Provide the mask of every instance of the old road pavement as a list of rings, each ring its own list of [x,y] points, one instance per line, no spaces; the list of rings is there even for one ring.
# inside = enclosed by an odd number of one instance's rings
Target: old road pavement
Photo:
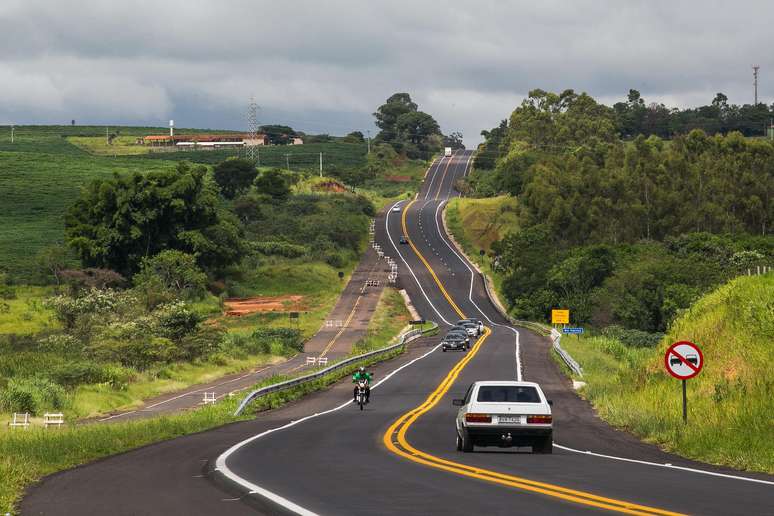
[[[351,387],[346,381],[285,407],[259,415],[254,421],[236,424],[150,446],[52,476],[30,492],[21,505],[23,514],[228,514],[281,513],[353,515],[360,514],[572,514],[600,512],[653,515],[684,514],[771,514],[774,507],[774,478],[700,464],[658,450],[604,424],[576,394],[550,357],[548,341],[525,330],[510,327],[489,301],[480,278],[444,233],[441,216],[444,203],[454,194],[454,181],[468,172],[471,153],[462,152],[432,163],[419,196],[399,213],[391,211],[383,222],[382,248],[399,263],[400,279],[422,317],[446,325],[465,315],[482,319],[488,328],[469,353],[443,353],[435,346],[416,346],[397,359],[377,366],[372,402],[363,413],[350,403]],[[527,449],[489,449],[466,455],[455,452],[454,409],[450,399],[461,396],[473,380],[518,378],[539,382],[554,403],[554,454],[533,456]],[[410,245],[398,244],[401,233],[409,237]]]

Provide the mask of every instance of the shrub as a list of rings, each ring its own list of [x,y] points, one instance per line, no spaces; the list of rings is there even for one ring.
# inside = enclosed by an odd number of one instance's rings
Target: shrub
[[[151,309],[158,305],[177,298],[192,299],[201,299],[206,291],[207,277],[197,265],[195,256],[176,250],[165,250],[152,257],[143,259],[140,272],[134,278],[134,283],[137,289],[145,299],[147,308]]]
[[[180,301],[174,303],[168,304],[153,312],[152,315],[155,321],[155,328],[156,332],[159,336],[168,338],[174,340],[179,340],[194,332],[203,318],[191,309],[185,302]]]
[[[179,343],[179,347],[183,357],[189,360],[193,360],[198,358],[207,356],[220,350],[223,340],[224,330],[218,326],[208,325],[204,325],[196,331],[185,336]]]
[[[38,342],[38,350],[45,352],[51,352],[66,355],[76,354],[81,352],[83,348],[82,342],[74,336],[62,333],[58,334],[54,334],[43,337]]]
[[[261,346],[266,345],[270,346],[274,342],[278,343],[287,350],[299,351],[303,351],[303,342],[300,330],[292,328],[257,328],[251,335],[251,340],[262,343]]]
[[[606,337],[619,341],[627,346],[634,347],[654,347],[658,345],[664,337],[664,333],[651,333],[634,329],[627,329],[617,325],[612,325],[605,328],[601,333]]]
[[[81,317],[91,318],[95,316],[100,316],[113,314],[125,300],[120,293],[110,289],[100,290],[93,288],[83,295],[76,297],[63,295],[55,296],[46,300],[45,306],[54,310],[56,318],[63,324],[66,329],[72,329]]]
[[[74,387],[78,385],[87,384],[102,383],[109,380],[102,367],[93,363],[71,361],[60,364],[49,370],[48,374],[49,378],[58,384],[67,387]]]
[[[10,379],[6,388],[0,392],[0,410],[7,412],[29,412],[34,415],[46,410],[51,409],[59,410],[65,407],[67,401],[65,390],[60,386],[47,379],[35,378],[27,378],[23,379]]]
[[[125,366],[145,370],[153,364],[170,362],[181,357],[181,352],[178,346],[169,339],[161,337],[148,337],[133,339],[101,339],[89,346],[88,353],[96,359],[107,362],[117,362]]]
[[[279,242],[268,241],[264,242],[253,242],[252,245],[253,249],[257,252],[266,255],[276,255],[291,258],[295,258],[307,255],[310,251],[309,247],[302,245],[294,244],[286,242]]]

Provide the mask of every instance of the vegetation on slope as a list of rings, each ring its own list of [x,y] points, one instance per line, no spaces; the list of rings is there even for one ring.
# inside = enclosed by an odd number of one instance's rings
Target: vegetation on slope
[[[601,417],[614,425],[632,432],[671,451],[693,459],[774,474],[774,428],[771,416],[774,411],[774,379],[770,373],[774,357],[774,273],[763,276],[740,277],[705,295],[674,321],[664,339],[656,347],[634,347],[608,337],[564,337],[561,344],[582,364],[587,385],[581,393],[591,400]],[[703,371],[688,383],[689,422],[683,425],[681,407],[681,385],[664,370],[663,357],[667,347],[677,340],[689,340],[701,346],[705,360]]]
[[[552,308],[570,308],[572,323],[602,327],[612,324],[650,332],[664,332],[675,316],[708,290],[750,268],[773,264],[774,242],[770,228],[774,213],[774,146],[770,142],[746,139],[739,133],[711,137],[698,130],[675,136],[670,142],[640,135],[630,142],[622,142],[615,113],[589,96],[568,90],[558,94],[536,90],[512,113],[510,119],[484,134],[486,141],[475,161],[476,171],[458,187],[472,196],[490,197],[509,193],[515,200],[510,231],[490,244],[489,261],[503,281],[496,281],[511,312],[518,318],[546,321]],[[461,216],[473,221],[472,206],[460,205]],[[500,225],[501,213],[481,213],[496,218],[490,225]],[[473,231],[485,250],[488,243],[479,231]],[[460,224],[460,230],[470,232],[469,224]]]

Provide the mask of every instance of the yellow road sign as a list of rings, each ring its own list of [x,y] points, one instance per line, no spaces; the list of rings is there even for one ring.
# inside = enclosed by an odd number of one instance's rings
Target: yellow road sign
[[[565,309],[552,309],[551,316],[552,324],[569,324],[570,320],[569,314],[569,310]]]

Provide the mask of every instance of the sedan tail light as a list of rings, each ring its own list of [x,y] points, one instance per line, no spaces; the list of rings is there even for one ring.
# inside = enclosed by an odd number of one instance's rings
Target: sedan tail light
[[[552,424],[552,415],[531,415],[527,417],[527,424]]]
[[[492,419],[491,415],[486,414],[474,413],[469,413],[465,415],[465,421],[473,423],[491,423]]]

